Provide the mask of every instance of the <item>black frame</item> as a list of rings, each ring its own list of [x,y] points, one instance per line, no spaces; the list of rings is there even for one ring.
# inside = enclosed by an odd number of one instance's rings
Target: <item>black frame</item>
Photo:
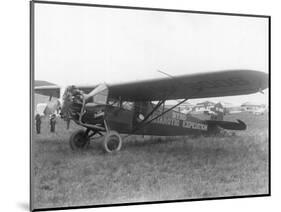
[[[30,108],[30,135],[29,133],[30,141],[30,156],[29,160],[30,164],[30,211],[45,211],[56,210],[79,209],[93,208],[106,207],[125,206],[136,205],[151,204],[168,203],[181,202],[196,201],[213,200],[232,199],[242,198],[257,197],[264,197],[271,196],[271,15],[246,14],[234,13],[218,12],[204,11],[184,10],[174,9],[154,8],[138,7],[115,5],[105,5],[99,4],[79,3],[66,2],[46,1],[42,1],[32,0],[28,3],[30,3]],[[268,194],[244,195],[232,196],[218,197],[204,198],[172,200],[155,201],[143,202],[135,202],[115,204],[105,204],[97,205],[77,206],[64,207],[46,208],[32,208],[32,190],[31,186],[32,182],[32,137],[34,122],[33,118],[34,116],[33,106],[34,104],[34,94],[33,90],[34,76],[34,13],[34,4],[46,4],[76,6],[109,8],[113,8],[135,10],[145,10],[167,12],[188,13],[205,14],[214,15],[237,16],[264,18],[268,19],[268,69],[269,73],[268,90],[269,88],[268,105],[269,109],[268,114],[268,163],[269,161],[268,168]]]

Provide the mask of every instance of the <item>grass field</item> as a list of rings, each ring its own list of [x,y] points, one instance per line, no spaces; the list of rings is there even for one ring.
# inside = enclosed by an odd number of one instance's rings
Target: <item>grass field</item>
[[[225,116],[226,120],[242,119],[249,126],[246,131],[236,132],[235,136],[217,137],[187,137],[172,137],[164,139],[138,136],[130,136],[125,139],[121,151],[115,154],[105,154],[101,146],[101,139],[92,142],[88,149],[81,152],[74,152],[69,148],[68,139],[72,131],[77,128],[71,122],[71,128],[67,131],[65,122],[58,120],[56,134],[49,133],[48,119],[43,120],[42,127],[42,134],[38,135],[34,134],[32,146],[33,150],[33,169],[34,177],[33,187],[35,208],[88,205],[167,200],[216,197],[241,195],[268,194],[268,115],[256,116],[246,113]]]

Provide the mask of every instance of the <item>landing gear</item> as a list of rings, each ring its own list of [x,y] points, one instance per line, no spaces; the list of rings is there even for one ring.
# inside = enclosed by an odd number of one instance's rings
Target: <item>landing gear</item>
[[[90,141],[90,137],[88,135],[87,131],[82,130],[78,130],[76,131],[71,135],[69,140],[71,149],[74,150],[84,149],[88,146]]]
[[[71,135],[69,140],[71,149],[74,150],[80,150],[84,149],[88,147],[90,142],[90,138],[96,134],[98,134],[102,137],[102,133],[101,132],[93,131],[90,133],[91,130],[87,129],[86,131],[84,130],[78,130],[76,131]],[[115,131],[108,131],[104,137],[103,144],[104,150],[109,153],[111,153],[116,152],[120,150],[122,145],[122,139],[120,135]]]
[[[122,139],[120,135],[115,131],[108,131],[106,135],[105,134],[104,143],[104,148],[106,152],[111,153],[116,152],[120,150],[122,145]]]

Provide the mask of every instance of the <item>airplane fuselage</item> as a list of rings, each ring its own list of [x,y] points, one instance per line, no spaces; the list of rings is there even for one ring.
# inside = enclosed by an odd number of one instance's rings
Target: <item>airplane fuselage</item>
[[[186,114],[165,107],[164,102],[156,104],[149,101],[138,101],[130,102],[110,97],[104,90],[100,89],[94,96],[90,98],[77,89],[71,87],[65,95],[62,110],[66,114],[79,125],[80,125],[95,132],[100,131],[107,132],[113,130],[119,133],[127,134],[148,135],[171,136],[208,133],[216,131],[218,126],[227,129],[243,130],[247,128],[243,122],[226,122],[221,119],[217,120],[202,120],[192,116],[190,114]]]

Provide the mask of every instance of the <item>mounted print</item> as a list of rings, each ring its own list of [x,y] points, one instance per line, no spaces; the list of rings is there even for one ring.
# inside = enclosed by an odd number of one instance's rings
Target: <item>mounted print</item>
[[[30,1],[31,65],[31,142],[31,210],[71,209],[76,208],[202,200],[229,198],[265,196],[270,195],[270,54],[270,16],[190,11],[164,9],[36,1]]]

